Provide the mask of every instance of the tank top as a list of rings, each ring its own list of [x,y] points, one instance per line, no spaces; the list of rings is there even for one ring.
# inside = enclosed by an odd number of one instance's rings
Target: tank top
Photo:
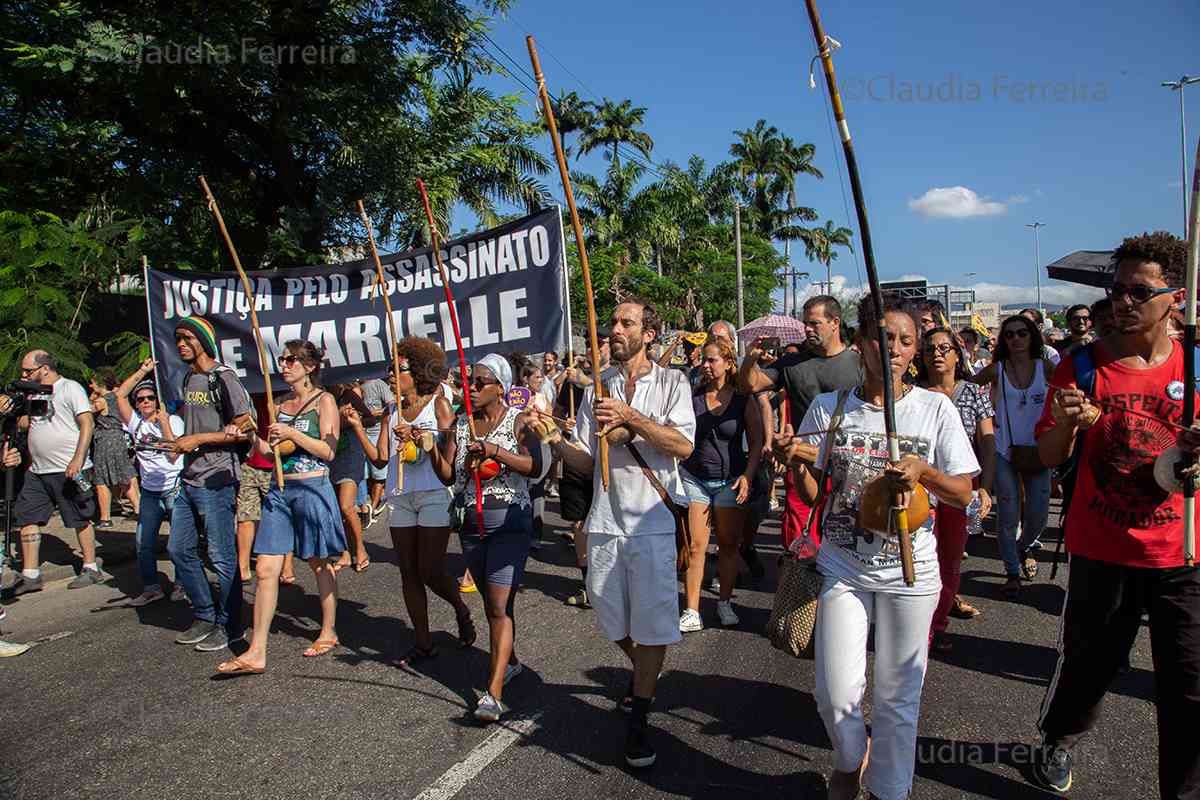
[[[702,387],[693,393],[692,400],[696,422],[695,445],[692,453],[682,464],[689,474],[702,480],[731,480],[741,475],[746,469],[747,455],[743,442],[745,433],[745,418],[747,395],[735,392],[726,407],[719,412],[708,409],[705,391]]]
[[[418,447],[416,461],[412,462],[403,462],[400,458],[399,443],[394,431],[394,425],[389,431],[390,457],[386,487],[386,495],[393,496],[435,490],[443,490],[447,488],[433,469],[428,453]],[[439,395],[435,393],[409,425],[414,428],[437,432],[436,400]],[[403,484],[398,492],[396,476],[403,469]]]
[[[1007,458],[1012,446],[1035,446],[1034,428],[1042,413],[1047,391],[1043,362],[1039,358],[1035,363],[1034,373],[1029,386],[1024,389],[1017,388],[1009,380],[1003,362],[999,366],[999,381],[998,404],[996,418],[996,445],[998,453]]]
[[[482,482],[483,497],[485,510],[492,509],[504,510],[513,505],[526,510],[532,507],[529,491],[529,479],[502,464],[499,473],[493,478]],[[465,467],[466,453],[470,437],[467,421],[464,417],[459,419],[456,429],[455,494],[464,493],[468,515],[473,515],[475,503],[475,487],[473,479]],[[515,434],[515,423],[522,410],[515,408],[510,408],[493,431],[482,437],[482,441],[493,443],[512,452],[518,452],[518,445]],[[485,514],[485,526],[488,521]]]
[[[289,425],[305,435],[315,439],[320,439],[319,400],[310,400],[311,405],[306,410],[302,407],[300,415],[291,415],[280,410],[277,414],[277,421]],[[283,473],[294,474],[321,471],[327,469],[327,462],[317,458],[297,444],[295,451],[282,461]]]

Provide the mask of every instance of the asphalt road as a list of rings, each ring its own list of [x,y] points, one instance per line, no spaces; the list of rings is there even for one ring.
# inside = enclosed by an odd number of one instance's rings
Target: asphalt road
[[[485,681],[486,637],[478,594],[469,596],[484,635],[471,651],[456,649],[450,607],[432,601],[440,657],[415,671],[400,671],[386,662],[412,642],[383,521],[367,534],[373,565],[363,575],[342,572],[338,629],[343,647],[320,659],[300,657],[319,625],[314,581],[306,567],[298,566],[299,587],[283,588],[265,676],[213,679],[220,657],[173,644],[173,636],[191,621],[187,604],[162,603],[140,611],[123,606],[125,595],[140,590],[132,563],[117,569],[113,585],[68,591],[63,580],[9,604],[3,639],[41,642],[22,657],[0,660],[0,798],[138,797],[379,798],[517,797],[530,800],[583,798],[748,797],[823,798],[832,754],[812,697],[813,664],[774,650],[760,634],[772,601],[774,568],[759,588],[738,588],[734,603],[742,621],[738,629],[707,628],[670,650],[651,719],[659,760],[649,771],[629,771],[622,759],[624,718],[613,706],[629,675],[622,655],[600,635],[591,614],[561,603],[576,586],[571,550],[556,537],[530,560],[526,587],[517,600],[518,654],[528,667],[504,693],[514,712],[502,726],[480,727],[468,714]],[[1050,583],[1048,562],[1017,604],[1000,600],[1001,571],[993,538],[974,538],[964,570],[963,594],[985,612],[974,621],[952,621],[953,653],[930,664],[922,707],[915,797],[1020,799],[1049,796],[1026,783],[1024,767],[1042,694],[1054,663],[1057,620],[1066,574]],[[1077,752],[1075,798],[1131,798],[1157,795],[1149,640],[1144,630],[1132,655],[1133,670],[1113,685],[1100,726]],[[779,526],[770,520],[761,531],[760,550],[773,565]],[[707,624],[715,624],[715,597],[706,594],[701,608]]]

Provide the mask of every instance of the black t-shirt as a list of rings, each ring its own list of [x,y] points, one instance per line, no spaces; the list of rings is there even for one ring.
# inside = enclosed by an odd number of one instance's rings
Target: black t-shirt
[[[776,389],[784,389],[788,394],[790,423],[794,429],[800,424],[816,396],[820,394],[854,387],[861,382],[861,362],[859,354],[849,347],[834,356],[828,357],[807,353],[785,354],[769,367],[762,368],[762,372],[768,376]]]

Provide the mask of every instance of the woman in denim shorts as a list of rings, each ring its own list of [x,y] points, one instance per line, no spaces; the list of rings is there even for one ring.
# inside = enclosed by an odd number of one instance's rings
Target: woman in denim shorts
[[[544,477],[550,466],[549,452],[529,426],[527,417],[520,409],[506,406],[505,399],[513,380],[514,368],[504,357],[491,354],[474,366],[470,388],[474,428],[472,432],[465,417],[459,419],[453,438],[447,441],[445,460],[439,463],[439,477],[452,484],[465,512],[459,535],[468,566],[483,598],[489,624],[491,657],[487,689],[475,708],[474,717],[485,722],[497,721],[508,709],[500,699],[505,685],[523,669],[514,652],[514,602],[524,571],[532,536],[532,503],[529,491],[530,482]],[[476,496],[475,469],[490,476],[481,480],[481,494]]]
[[[757,405],[746,395],[736,391],[735,382],[737,366],[736,354],[729,340],[716,337],[704,346],[700,368],[700,382],[693,394],[693,406],[697,423],[695,447],[691,456],[680,465],[680,475],[688,501],[690,527],[692,534],[692,551],[685,579],[685,607],[679,622],[681,632],[692,632],[704,629],[699,610],[700,589],[704,574],[706,550],[711,534],[715,530],[718,542],[718,574],[720,582],[720,598],[716,609],[722,626],[738,625],[739,619],[732,609],[731,598],[738,572],[739,545],[749,508],[747,503],[761,457],[760,427],[757,423]]]
[[[452,430],[455,416],[440,386],[446,374],[446,354],[433,340],[408,336],[396,345],[401,366],[398,383],[399,398],[395,417],[385,413],[376,449],[367,451],[373,465],[389,467],[385,495],[389,508],[389,528],[401,572],[402,594],[414,631],[414,645],[395,662],[401,668],[437,656],[429,624],[428,591],[433,593],[455,608],[460,646],[468,649],[477,637],[470,611],[461,597],[456,581],[446,573],[445,560],[450,531],[448,507],[452,495],[439,474],[451,470],[438,446],[426,451],[422,439],[441,440],[442,432]]]

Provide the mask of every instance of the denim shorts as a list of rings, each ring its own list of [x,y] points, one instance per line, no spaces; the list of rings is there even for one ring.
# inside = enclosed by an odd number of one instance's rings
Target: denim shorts
[[[484,585],[519,587],[523,576],[532,538],[532,509],[513,506],[507,510],[504,523],[481,538],[475,523],[473,514],[469,514],[460,534],[460,541],[467,566],[477,584]]]
[[[721,507],[738,507],[736,491],[732,488],[735,479],[726,480],[722,479],[709,480],[695,477],[681,467],[679,473],[687,500],[691,503]]]

